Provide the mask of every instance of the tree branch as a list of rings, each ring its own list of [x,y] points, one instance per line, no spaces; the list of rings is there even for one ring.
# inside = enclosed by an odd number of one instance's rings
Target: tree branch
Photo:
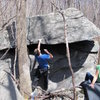
[[[70,56],[69,46],[68,42],[67,29],[65,19],[64,13],[62,12],[61,11],[55,4],[51,2],[52,6],[53,4],[54,6],[62,16],[64,24],[64,34],[66,45],[66,55],[68,59],[68,62],[69,66],[72,76],[72,81],[74,94],[74,100],[76,100],[76,92],[74,78],[74,73],[72,67]]]

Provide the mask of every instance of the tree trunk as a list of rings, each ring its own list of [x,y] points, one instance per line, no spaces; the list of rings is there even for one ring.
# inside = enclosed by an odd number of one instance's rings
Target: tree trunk
[[[19,86],[21,94],[25,97],[28,96],[26,95],[31,93],[31,82],[30,75],[29,66],[30,64],[27,51],[26,35],[26,1],[24,0],[18,0],[16,4],[17,6],[17,12],[16,10],[17,16],[16,22],[17,28],[17,43],[18,59],[19,75],[19,80],[20,84]]]
[[[100,64],[100,37],[98,37],[98,41],[99,45],[98,55],[97,64]]]

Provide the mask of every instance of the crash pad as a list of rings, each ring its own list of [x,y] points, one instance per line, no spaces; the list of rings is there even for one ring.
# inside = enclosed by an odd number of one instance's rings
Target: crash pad
[[[100,100],[100,83],[95,83],[94,88],[92,88],[90,87],[90,83],[87,81],[85,81],[80,84],[82,87],[83,88],[86,100]]]

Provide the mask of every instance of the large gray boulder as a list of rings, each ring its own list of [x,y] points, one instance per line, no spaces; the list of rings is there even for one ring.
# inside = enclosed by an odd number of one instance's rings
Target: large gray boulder
[[[4,61],[0,60],[0,100],[24,100],[17,88],[13,80],[12,79],[12,78],[9,74],[4,71],[6,71],[10,73],[12,71],[10,70],[11,64],[11,59],[9,59]]]
[[[89,47],[90,49],[89,45],[91,45],[92,40],[90,43],[88,42],[84,44],[83,45],[81,41],[79,46],[77,43],[74,49],[74,47],[70,49],[71,55],[71,62],[73,70],[74,70],[75,84],[77,86],[83,81],[84,81],[86,73],[86,72],[90,72],[93,76],[94,75],[96,67],[98,56],[97,51],[98,53],[99,46],[97,41],[93,43],[95,44],[94,45],[91,49],[90,51]],[[49,79],[53,82],[57,84],[57,89],[66,88],[67,88],[67,89],[72,87],[72,79],[71,72],[69,68],[68,61],[65,55],[59,54],[57,53],[58,49],[57,49],[54,55],[53,63],[50,63],[51,65]],[[63,49],[61,48],[59,47],[59,49]],[[55,88],[54,86],[53,88]]]
[[[64,38],[64,26],[63,19],[61,15],[61,14],[57,13],[51,13],[47,15],[41,16],[37,16],[29,18],[27,18],[27,44],[35,44],[39,38],[41,38],[43,39],[42,43],[45,44],[56,44],[65,43]],[[90,40],[95,37],[100,35],[100,30],[90,21],[83,15],[83,13],[78,10],[74,8],[69,8],[63,11],[63,12],[65,16],[67,29],[68,37],[69,44],[70,43],[78,41],[89,40]],[[16,33],[15,22],[14,22],[5,28],[7,29],[5,30],[0,31],[0,50],[8,48],[13,48],[15,46],[14,41],[15,35]]]
[[[42,16],[38,16],[30,18],[28,18],[28,33],[27,38],[29,43],[33,43],[33,44],[37,42],[37,39],[41,38],[43,39],[43,43],[46,44],[54,44],[65,43],[64,38],[64,26],[63,19],[60,13],[53,13],[46,15]],[[75,42],[77,41],[90,40],[95,37],[99,35],[100,35],[100,30],[91,22],[83,15],[83,13],[78,10],[74,8],[69,8],[67,9],[61,12],[63,12],[64,13],[66,22],[68,38],[69,43]]]

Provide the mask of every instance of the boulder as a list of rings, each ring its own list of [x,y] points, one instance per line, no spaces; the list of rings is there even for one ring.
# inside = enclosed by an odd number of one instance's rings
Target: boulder
[[[60,13],[53,13],[46,15],[42,16],[38,16],[32,17],[27,19],[28,34],[27,37],[29,45],[31,43],[33,44],[38,42],[36,41],[40,38],[44,39],[42,40],[43,44],[56,44],[65,43],[64,36],[64,24],[63,19]],[[69,43],[75,42],[79,41],[90,40],[95,37],[100,35],[100,30],[90,21],[83,15],[83,13],[78,10],[74,8],[69,8],[67,9],[61,12],[63,12],[64,13],[67,30],[67,35]]]
[[[45,15],[39,15],[34,17],[28,18],[26,19],[27,25],[27,43],[28,45],[32,44],[36,44],[38,39],[42,38],[43,39],[42,43],[45,44],[56,44],[65,43],[64,36],[64,26],[63,19],[61,15],[62,14],[55,12],[57,13],[52,13]],[[67,30],[67,35],[69,43],[71,43],[79,41],[90,40],[100,35],[100,30],[90,21],[84,16],[84,14],[75,8],[68,8],[68,9],[61,11],[64,13],[66,22]],[[0,50],[2,50],[8,48],[13,48],[15,45],[14,41],[15,41],[16,28],[15,23],[15,22],[14,22],[5,28],[7,29],[5,30],[0,31]]]
[[[95,42],[92,48],[91,45],[92,47],[91,40],[90,44],[89,42],[82,43],[81,41],[78,45],[78,43],[72,44],[77,46],[71,46],[70,50],[71,54],[71,62],[74,73],[75,81],[75,86],[79,86],[79,84],[83,81],[84,81],[86,73],[86,72],[90,72],[93,76],[94,75],[98,57],[98,54],[97,54],[99,47],[98,42]],[[69,68],[68,61],[65,55],[59,54],[58,55],[56,50],[56,54],[55,52],[54,57],[53,64],[50,69],[50,73],[49,78],[52,82],[57,83],[57,89],[66,88],[68,89],[69,88],[73,87],[72,83],[72,79],[71,72]],[[90,48],[91,46],[91,49],[88,48]],[[52,64],[51,62],[50,64]]]
[[[10,73],[11,72],[10,67],[11,69],[11,59],[9,59],[4,61],[0,60],[0,100],[24,100],[17,88],[13,80],[12,81],[12,77],[7,73]],[[5,72],[6,71],[8,72]]]

